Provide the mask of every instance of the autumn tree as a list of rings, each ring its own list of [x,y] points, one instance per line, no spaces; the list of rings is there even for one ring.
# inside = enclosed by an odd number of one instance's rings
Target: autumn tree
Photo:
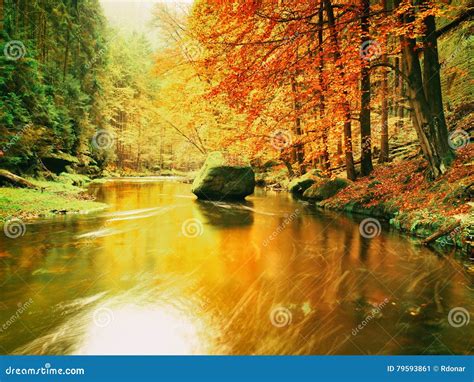
[[[440,77],[439,72],[440,68],[438,56],[437,41],[435,26],[435,15],[439,8],[430,3],[395,0],[396,14],[401,25],[404,29],[400,37],[401,43],[403,67],[406,81],[409,100],[414,116],[414,124],[424,156],[428,160],[430,171],[435,178],[446,171],[453,158],[453,152],[449,145],[447,127],[443,109]],[[423,66],[419,53],[419,47],[416,39],[418,35],[422,39],[423,45]]]

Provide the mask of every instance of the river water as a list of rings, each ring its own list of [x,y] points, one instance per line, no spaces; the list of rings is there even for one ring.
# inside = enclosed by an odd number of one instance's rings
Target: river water
[[[244,203],[198,202],[190,192],[190,186],[172,180],[124,179],[92,187],[91,192],[111,207],[99,213],[38,220],[28,224],[24,236],[14,239],[0,237],[0,352],[17,354],[469,354],[473,347],[474,295],[473,278],[465,264],[452,253],[437,253],[383,226],[381,233],[373,238],[364,237],[360,231],[361,218],[320,211],[286,194],[259,190]]]

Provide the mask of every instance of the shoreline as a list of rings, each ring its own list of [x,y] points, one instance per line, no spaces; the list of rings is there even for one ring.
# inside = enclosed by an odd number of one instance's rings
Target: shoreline
[[[422,158],[416,158],[409,161],[402,161],[375,168],[372,176],[361,178],[353,182],[345,181],[347,185],[333,193],[317,200],[304,196],[319,193],[302,191],[294,196],[307,201],[318,208],[355,214],[386,221],[394,228],[403,233],[415,238],[421,239],[421,244],[437,246],[458,248],[472,259],[474,239],[474,204],[472,200],[474,180],[472,159],[474,152],[474,147],[467,147],[458,152],[458,156],[449,170],[434,181],[427,180],[425,163]],[[314,183],[310,186],[317,190],[332,180],[328,178],[313,177]]]
[[[38,189],[8,187],[0,187],[0,222],[5,222],[11,219],[19,219],[23,221],[28,221],[36,219],[47,218],[64,215],[81,214],[87,214],[96,212],[107,209],[109,205],[97,201],[92,196],[87,193],[87,188],[88,184],[77,186],[56,181],[43,181],[31,179],[32,183],[37,185]]]
[[[27,221],[65,215],[83,215],[102,211],[108,208],[108,204],[97,201],[93,196],[88,193],[89,186],[106,184],[108,182],[118,182],[122,181],[129,182],[155,182],[161,180],[175,181],[185,183],[189,183],[189,178],[184,176],[172,175],[138,175],[136,176],[110,177],[91,179],[82,178],[80,184],[65,183],[58,180],[50,181],[46,181],[30,178],[29,180],[39,188],[37,189],[10,187],[0,187],[0,222],[4,222],[12,219],[19,219],[23,221]]]
[[[413,225],[409,223],[418,217],[416,213],[390,213],[374,212],[372,209],[359,206],[346,206],[338,208],[318,202],[312,203],[316,208],[329,211],[342,212],[349,216],[354,215],[361,217],[374,219],[385,222],[392,228],[406,236],[415,239],[419,239],[419,245],[431,246],[435,248],[450,248],[458,250],[463,254],[470,255],[469,259],[473,259],[472,247],[468,242],[472,241],[470,231],[472,224],[467,217],[459,221],[459,225],[431,242],[425,244],[424,241],[431,236],[456,223],[456,220],[451,220],[446,224],[441,225],[437,219],[428,219],[419,224]]]

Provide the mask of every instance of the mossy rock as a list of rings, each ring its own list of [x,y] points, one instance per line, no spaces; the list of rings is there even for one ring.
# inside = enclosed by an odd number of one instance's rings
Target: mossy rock
[[[255,186],[255,175],[253,170],[249,164],[230,164],[221,152],[212,152],[208,157],[202,168],[197,175],[192,186],[192,191],[199,199],[216,200],[240,200],[253,193]]]
[[[318,170],[311,170],[305,174],[300,177],[296,178],[289,182],[288,187],[288,191],[293,194],[298,195],[302,195],[309,187],[315,183],[320,174]]]
[[[64,172],[59,175],[57,179],[61,183],[75,186],[79,187],[83,187],[89,184],[91,180],[90,178],[84,175],[74,174],[72,174]]]
[[[339,191],[348,186],[348,182],[344,179],[340,178],[333,179],[324,179],[317,182],[312,185],[302,194],[305,199],[310,199],[316,201],[321,201],[329,198],[337,194]]]
[[[58,175],[66,171],[66,167],[70,167],[78,164],[79,160],[75,157],[69,154],[62,152],[55,152],[41,158],[41,159],[46,168]]]

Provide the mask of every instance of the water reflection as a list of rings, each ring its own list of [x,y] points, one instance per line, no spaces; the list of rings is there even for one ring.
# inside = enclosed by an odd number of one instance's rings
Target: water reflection
[[[251,201],[237,202],[219,202],[196,200],[195,202],[206,223],[210,224],[216,227],[231,227],[251,225],[254,221],[253,214],[253,204]]]
[[[454,307],[464,307],[473,315],[473,281],[460,262],[448,256],[437,256],[427,248],[417,247],[396,233],[387,231],[372,240],[361,237],[357,218],[319,211],[286,195],[259,190],[248,202],[239,204],[199,202],[190,197],[190,186],[174,182],[119,182],[97,187],[92,191],[112,206],[108,212],[87,216],[64,216],[29,224],[24,238],[0,242],[0,323],[11,322],[0,334],[1,353],[42,354],[407,354],[470,353],[474,326],[454,327],[447,322],[448,312]],[[291,315],[291,323],[281,328],[272,324],[271,313],[282,307]],[[203,224],[197,235],[184,235],[182,223],[195,218]],[[18,303],[33,301],[13,322],[9,319],[18,313]],[[369,316],[374,318],[354,335],[352,330]]]

